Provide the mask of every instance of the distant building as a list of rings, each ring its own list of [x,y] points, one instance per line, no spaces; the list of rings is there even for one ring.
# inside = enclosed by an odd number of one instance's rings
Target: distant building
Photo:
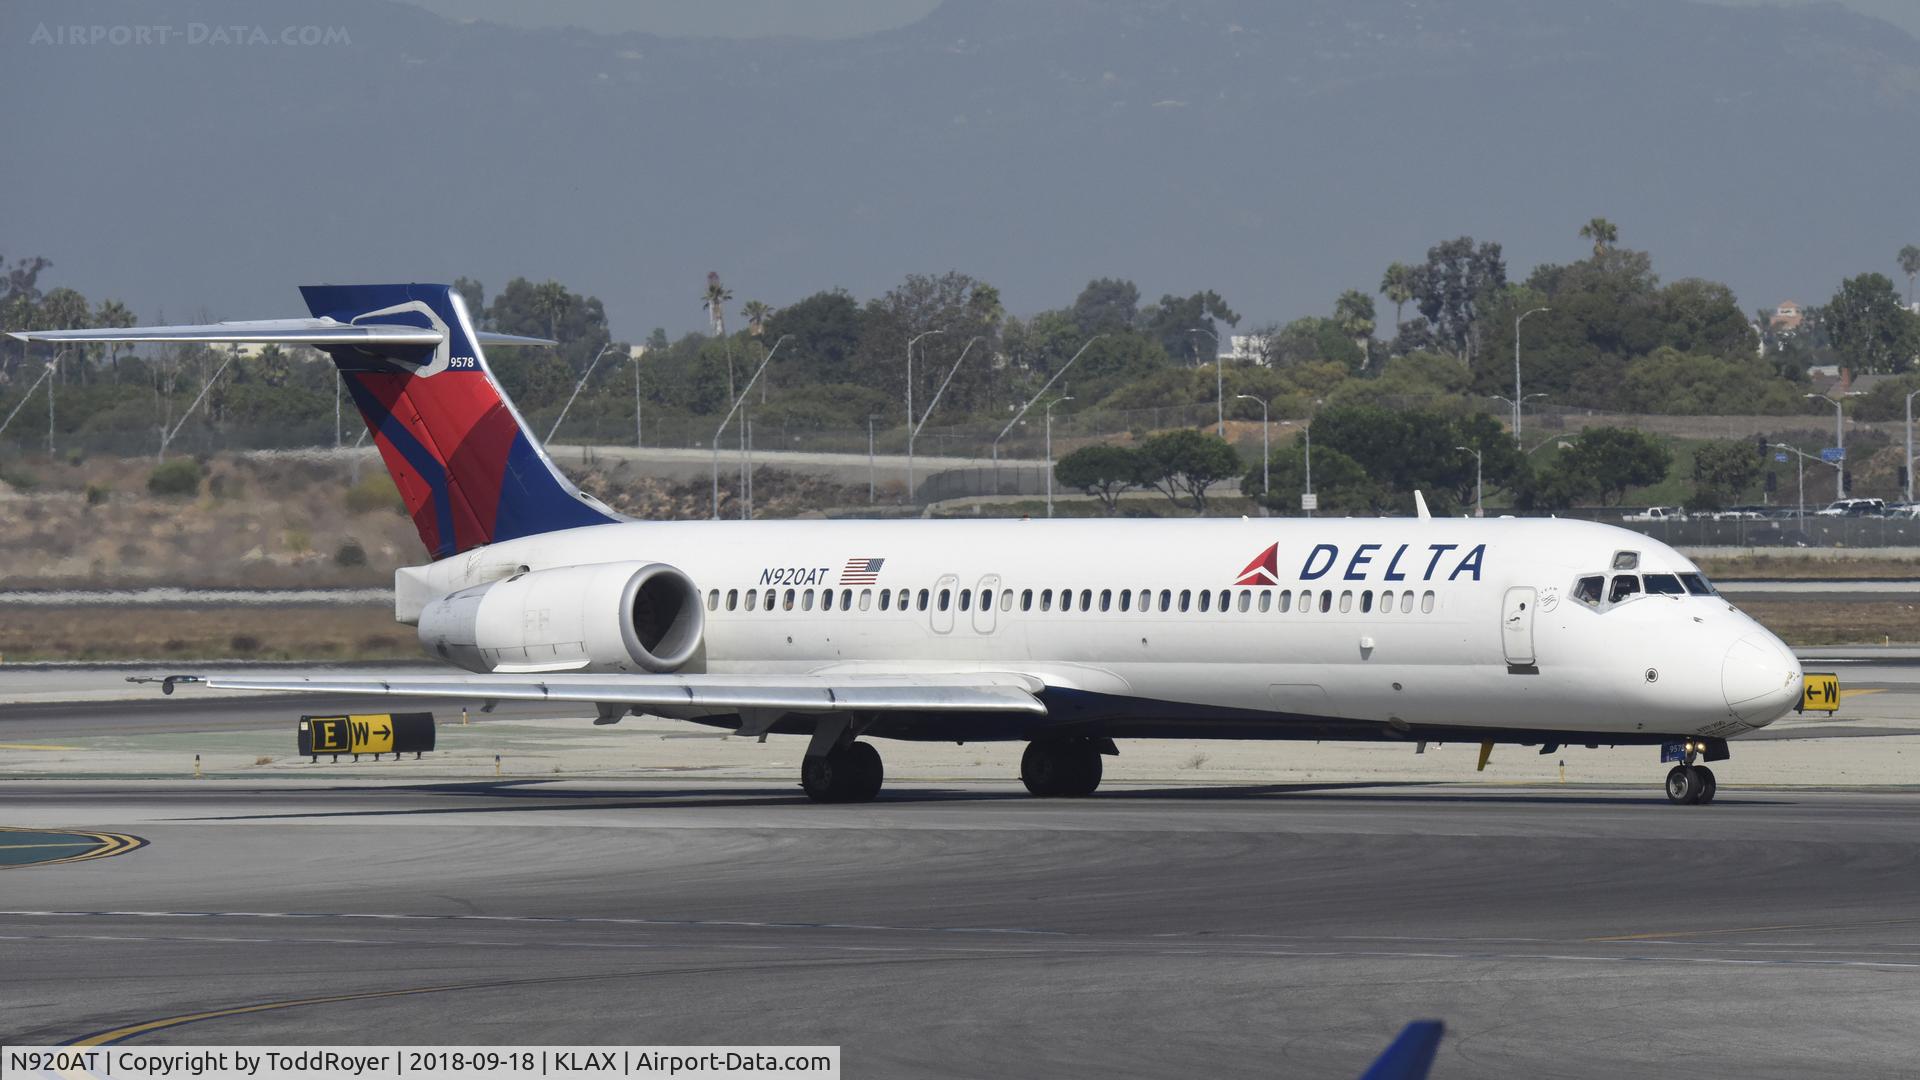
[[[1804,307],[1796,301],[1787,300],[1778,304],[1768,323],[1768,329],[1773,332],[1790,333],[1798,329],[1805,321]]]
[[[1268,344],[1265,335],[1250,334],[1248,335],[1231,335],[1229,339],[1229,351],[1223,354],[1224,359],[1235,362],[1262,362],[1265,358]]]

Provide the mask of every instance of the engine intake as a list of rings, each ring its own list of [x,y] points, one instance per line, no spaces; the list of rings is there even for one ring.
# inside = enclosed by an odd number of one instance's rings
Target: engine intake
[[[516,673],[575,671],[600,672],[671,672],[691,660],[702,641],[705,617],[696,586],[681,570],[664,563],[620,562],[538,570],[452,593],[425,606],[418,623],[418,637],[427,651],[470,671]]]

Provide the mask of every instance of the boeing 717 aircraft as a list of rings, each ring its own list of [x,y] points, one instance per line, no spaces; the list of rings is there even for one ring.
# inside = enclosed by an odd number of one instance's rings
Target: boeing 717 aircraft
[[[800,783],[818,801],[869,801],[882,789],[883,761],[870,739],[1025,741],[1021,780],[1037,796],[1088,796],[1100,784],[1103,760],[1127,737],[1445,742],[1501,744],[1659,747],[1673,803],[1711,802],[1717,782],[1705,763],[1729,756],[1729,740],[1767,725],[1801,702],[1802,668],[1784,643],[1720,596],[1691,562],[1662,542],[1603,524],[1551,519],[1303,519],[661,522],[628,520],[576,487],[556,467],[491,375],[483,347],[538,342],[477,332],[459,294],[442,284],[303,287],[311,318],[207,325],[14,333],[21,340],[68,342],[266,342],[313,344],[334,358],[432,558],[395,572],[396,620],[416,627],[424,651],[463,673],[415,678],[175,677],[218,689],[593,703],[601,724],[642,712],[761,735],[810,735]]]

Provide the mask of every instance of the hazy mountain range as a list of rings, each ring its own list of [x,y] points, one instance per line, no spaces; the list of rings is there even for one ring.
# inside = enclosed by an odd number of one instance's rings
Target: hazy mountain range
[[[1343,287],[1374,288],[1386,263],[1461,233],[1502,241],[1516,270],[1585,253],[1575,229],[1596,214],[1619,223],[1623,245],[1651,248],[1665,277],[1703,275],[1732,283],[1749,308],[1783,298],[1824,301],[1844,274],[1892,269],[1895,249],[1920,239],[1920,41],[1890,24],[1838,7],[1727,7],[1670,0],[950,0],[914,25],[853,39],[676,39],[456,22],[408,5],[362,0],[320,5],[230,0],[15,1],[0,12],[5,194],[0,254],[53,257],[46,281],[128,299],[143,315],[245,317],[297,312],[296,283],[327,280],[553,277],[603,297],[619,335],[698,327],[704,274],[718,269],[739,297],[779,304],[836,284],[868,297],[910,272],[962,268],[997,284],[1015,313],[1064,304],[1093,275],[1131,276],[1147,294],[1216,288],[1252,322],[1326,310]],[[312,24],[344,29],[351,42],[307,46],[187,40],[194,27],[260,27],[267,37]],[[57,27],[169,26],[167,44],[48,44]]]

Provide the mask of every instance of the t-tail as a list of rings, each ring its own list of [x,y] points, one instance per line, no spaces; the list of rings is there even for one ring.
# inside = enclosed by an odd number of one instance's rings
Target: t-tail
[[[558,470],[492,375],[461,295],[446,285],[305,286],[300,290],[313,316],[338,323],[420,327],[440,333],[437,345],[324,345],[360,411],[429,552],[437,559],[503,540],[619,520],[605,505],[582,492]]]
[[[562,475],[493,378],[481,346],[552,344],[543,340],[476,331],[459,292],[440,284],[303,286],[302,293],[313,317],[200,325],[19,332],[10,335],[21,340],[63,342],[275,343],[314,345],[329,354],[362,415],[428,552],[437,560],[502,540],[624,520]]]

